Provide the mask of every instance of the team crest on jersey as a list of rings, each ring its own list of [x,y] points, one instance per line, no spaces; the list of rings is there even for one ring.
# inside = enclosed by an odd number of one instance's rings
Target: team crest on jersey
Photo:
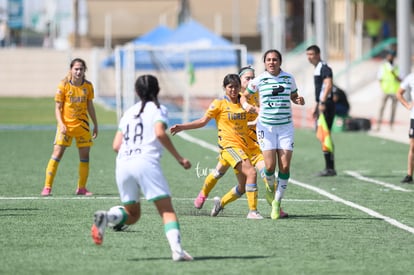
[[[290,77],[286,76],[282,77],[281,77],[284,83],[288,84],[292,84],[290,83],[292,82]]]
[[[85,87],[83,90],[83,94],[86,95],[87,93],[87,91]]]

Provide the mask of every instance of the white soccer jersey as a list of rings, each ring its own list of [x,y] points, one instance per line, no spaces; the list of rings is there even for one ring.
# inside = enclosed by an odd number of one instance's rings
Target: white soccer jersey
[[[141,108],[141,102],[138,102],[127,110],[121,119],[119,125],[119,129],[123,134],[123,138],[121,146],[118,153],[118,160],[124,160],[130,158],[136,158],[134,157],[143,158],[160,159],[164,148],[155,135],[154,126],[155,122],[163,122],[167,127],[168,123],[168,112],[165,106],[162,106],[158,109],[156,105],[152,102],[147,102],[144,109],[143,114],[142,112],[138,118],[137,116]]]
[[[250,81],[247,88],[250,94],[258,92],[260,100],[260,106],[259,119],[262,124],[272,126],[287,124],[292,122],[291,100],[290,99],[291,94],[297,92],[297,88],[296,83],[292,75],[286,72],[282,71],[276,76],[272,75],[266,71]]]
[[[414,73],[410,73],[409,75],[404,78],[400,85],[400,87],[406,91],[411,93],[411,99],[414,100]],[[414,119],[414,108],[412,108],[410,114],[410,118],[413,119]]]

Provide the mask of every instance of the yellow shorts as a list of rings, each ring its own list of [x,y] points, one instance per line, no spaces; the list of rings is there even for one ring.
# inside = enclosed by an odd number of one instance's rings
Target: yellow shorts
[[[220,155],[219,161],[224,165],[229,165],[234,168],[237,164],[246,159],[249,159],[249,156],[243,149],[235,147],[230,147],[232,148],[225,148],[221,150]]]
[[[258,146],[254,148],[249,148],[250,150],[249,152],[250,156],[250,160],[253,166],[256,166],[257,163],[261,161],[264,161],[263,155],[261,151],[259,146]]]
[[[55,138],[54,143],[55,145],[59,145],[67,147],[71,146],[72,142],[72,139],[75,138],[76,142],[78,148],[85,147],[91,147],[93,144],[92,137],[90,131],[85,129],[81,127],[73,128],[67,128],[67,133],[63,135],[60,131],[59,126],[57,129]]]

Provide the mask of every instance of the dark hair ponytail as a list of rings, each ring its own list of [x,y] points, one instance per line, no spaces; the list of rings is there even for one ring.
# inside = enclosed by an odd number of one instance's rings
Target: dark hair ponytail
[[[160,89],[159,86],[158,81],[156,77],[152,75],[143,75],[138,77],[135,83],[135,91],[141,100],[142,102],[141,108],[140,112],[135,116],[137,117],[141,116],[140,115],[144,110],[146,103],[150,101],[154,102],[154,104],[158,107],[156,108],[160,108],[160,104],[158,100],[158,94]]]

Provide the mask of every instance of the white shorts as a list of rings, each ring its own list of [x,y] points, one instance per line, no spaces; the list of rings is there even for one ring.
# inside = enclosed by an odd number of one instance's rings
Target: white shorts
[[[124,204],[129,204],[141,201],[140,200],[140,194],[141,192],[148,201],[153,201],[161,198],[170,197],[171,195],[168,184],[163,174],[159,161],[153,159],[135,158],[131,158],[127,160],[117,160],[116,167],[116,180],[121,201]]]
[[[282,125],[274,126],[262,125],[259,120],[256,127],[257,137],[258,141],[261,151],[266,151],[276,149],[281,149],[293,151],[294,139],[294,128],[293,123]]]

